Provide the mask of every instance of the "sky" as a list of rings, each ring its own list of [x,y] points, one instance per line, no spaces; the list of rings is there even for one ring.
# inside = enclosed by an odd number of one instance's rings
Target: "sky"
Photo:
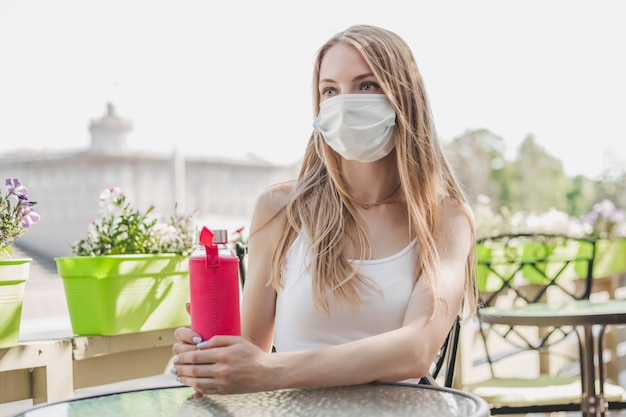
[[[472,129],[487,129],[504,139],[507,157],[513,158],[521,141],[530,133],[545,150],[562,161],[567,175],[600,176],[608,167],[626,167],[626,2],[619,0],[318,0],[314,1],[100,0],[0,0],[0,154],[22,149],[55,150],[77,150],[89,147],[89,123],[103,116],[110,101],[122,118],[131,120],[135,128],[128,138],[131,149],[170,152],[175,148],[184,154],[240,158],[250,153],[273,163],[294,163],[301,157],[312,128],[311,75],[315,52],[331,35],[354,24],[374,24],[396,32],[411,46],[424,79],[438,133],[444,143]]]

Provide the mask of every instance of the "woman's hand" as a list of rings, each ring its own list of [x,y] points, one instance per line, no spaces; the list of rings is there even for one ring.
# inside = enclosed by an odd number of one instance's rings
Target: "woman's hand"
[[[199,336],[188,328],[180,328],[175,331],[175,336],[181,342],[174,344],[173,351],[175,355],[172,371],[176,376],[179,382],[205,394],[228,394],[263,391],[277,389],[276,383],[271,374],[274,362],[270,353],[265,352],[244,337],[238,336],[214,336],[208,341],[200,342]]]

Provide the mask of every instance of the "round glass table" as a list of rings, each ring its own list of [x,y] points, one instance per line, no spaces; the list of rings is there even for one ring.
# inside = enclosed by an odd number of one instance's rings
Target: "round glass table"
[[[152,416],[167,417],[171,416],[198,417],[218,416],[223,417],[307,416],[380,417],[388,416],[437,417],[459,416],[474,417],[489,417],[488,404],[479,397],[457,390],[439,387],[398,383],[394,384],[372,384],[327,388],[296,390],[285,390],[233,395],[199,395],[191,388],[183,386],[134,391],[77,399],[38,406],[13,416],[30,417],[74,417],[105,416],[126,417]]]

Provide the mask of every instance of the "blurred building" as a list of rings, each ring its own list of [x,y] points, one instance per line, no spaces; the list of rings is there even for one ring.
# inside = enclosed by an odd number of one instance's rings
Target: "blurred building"
[[[250,156],[242,159],[205,158],[182,155],[176,152],[161,154],[129,150],[127,139],[132,130],[132,123],[118,116],[110,103],[104,116],[90,123],[91,142],[88,149],[69,152],[20,151],[0,156],[0,179],[17,178],[29,189],[31,199],[37,201],[36,210],[41,216],[41,221],[20,238],[18,246],[50,257],[71,255],[70,245],[86,236],[88,224],[98,216],[98,197],[103,189],[116,186],[122,188],[133,206],[142,211],[153,205],[155,214],[172,215],[178,203],[178,212],[197,211],[198,223],[211,228],[228,228],[248,225],[257,196],[271,184],[293,178],[296,174],[297,165],[279,166]]]

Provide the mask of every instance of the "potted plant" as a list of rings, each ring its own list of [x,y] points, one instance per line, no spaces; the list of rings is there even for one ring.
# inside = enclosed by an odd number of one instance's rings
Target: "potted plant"
[[[524,259],[528,261],[542,257],[546,262],[536,264],[532,267],[524,267],[516,273],[516,278],[525,280],[531,284],[542,284],[545,279],[544,273],[550,276],[555,276],[564,265],[558,259],[567,259],[572,257],[579,249],[577,244],[572,242],[565,244],[561,236],[581,237],[585,235],[583,226],[579,220],[570,217],[566,212],[555,209],[542,213],[520,211],[512,213],[504,206],[499,213],[494,213],[490,207],[490,199],[485,196],[479,196],[475,210],[475,215],[477,227],[476,232],[478,240],[486,239],[486,242],[477,244],[477,258],[479,262],[477,273],[477,284],[479,291],[490,291],[501,286],[501,280],[484,265],[487,261],[494,260],[501,261],[508,257],[512,259]],[[512,240],[507,244],[506,248],[495,246],[489,238],[509,234],[534,234],[545,235],[540,239],[535,241],[531,239]],[[516,272],[513,265],[511,271],[503,269],[499,272],[506,276]],[[553,239],[548,237],[554,235]]]
[[[144,212],[134,209],[120,188],[107,188],[100,194],[99,219],[93,221],[88,227],[87,237],[72,245],[73,256],[55,258],[58,272],[63,281],[73,332],[80,335],[112,335],[170,328],[189,325],[190,319],[184,307],[189,297],[188,258],[194,247],[197,237],[196,228],[193,222],[194,213],[179,215],[174,209],[174,215],[168,218],[162,218],[152,215],[153,207]]]
[[[613,202],[609,200],[604,200],[595,204],[590,212],[585,215],[583,219],[588,228],[588,233],[597,239],[596,258],[594,264],[594,277],[603,277],[615,274],[626,272],[626,210],[617,208]]]
[[[31,258],[12,258],[13,252],[12,246],[31,226],[40,221],[40,216],[33,210],[36,202],[29,200],[29,190],[20,183],[18,179],[5,179],[6,193],[0,192],[0,348],[15,346],[18,338],[21,316],[25,283],[28,278]]]

